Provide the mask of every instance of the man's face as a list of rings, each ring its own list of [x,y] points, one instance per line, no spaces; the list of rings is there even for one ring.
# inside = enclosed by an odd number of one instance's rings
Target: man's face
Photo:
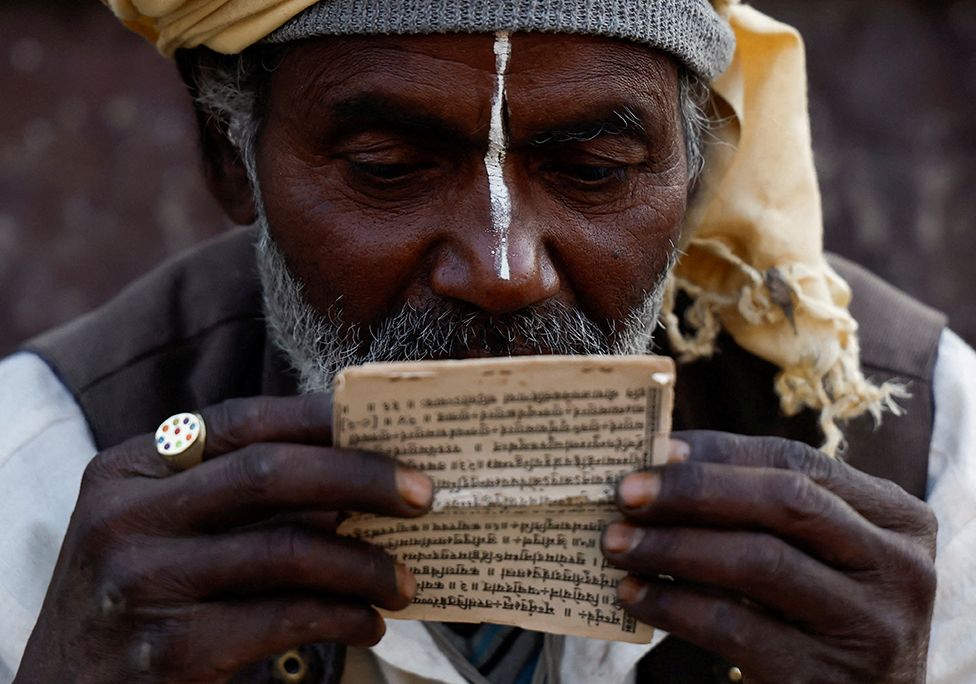
[[[610,39],[515,33],[506,66],[495,54],[505,49],[494,35],[335,38],[309,41],[289,49],[273,74],[267,110],[257,152],[257,172],[270,232],[291,273],[303,285],[303,297],[320,315],[339,307],[343,323],[373,331],[404,307],[419,310],[460,309],[471,326],[546,307],[577,311],[611,338],[657,287],[674,252],[686,206],[687,168],[678,101],[677,69],[670,58],[646,48]],[[509,332],[506,349],[495,349],[490,335],[445,355],[462,356],[520,352]]]

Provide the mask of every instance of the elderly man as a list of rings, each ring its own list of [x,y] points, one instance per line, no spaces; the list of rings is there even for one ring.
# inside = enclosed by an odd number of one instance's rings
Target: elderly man
[[[0,510],[5,528],[0,579],[0,679],[22,682],[302,681],[317,682],[702,682],[962,682],[976,679],[973,572],[976,392],[963,381],[976,376],[976,355],[926,310],[849,264],[834,262],[856,292],[851,316],[849,289],[821,253],[819,205],[808,140],[801,45],[794,32],[748,8],[704,0],[577,2],[382,2],[215,0],[160,2],[111,0],[115,13],[175,57],[197,105],[210,188],[241,229],[161,268],[98,312],[39,339],[0,364]],[[513,628],[384,622],[374,607],[395,611],[409,604],[417,586],[409,571],[376,547],[334,534],[338,513],[357,510],[411,518],[429,509],[433,486],[424,474],[378,455],[332,448],[327,390],[341,367],[373,360],[465,358],[491,355],[643,353],[652,347],[687,359],[679,373],[672,464],[627,476],[619,485],[620,520],[603,533],[607,561],[631,573],[617,589],[622,608],[661,631],[650,646],[546,636]],[[169,413],[199,409],[206,428],[206,459],[182,472],[158,454],[149,432]],[[900,404],[908,412],[873,431],[869,418]],[[660,319],[668,335],[651,342]]]

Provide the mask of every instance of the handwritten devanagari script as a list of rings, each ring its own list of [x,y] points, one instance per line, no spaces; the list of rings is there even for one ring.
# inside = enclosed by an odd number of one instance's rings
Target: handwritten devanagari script
[[[379,544],[412,570],[419,584],[415,602],[405,610],[387,614],[393,618],[463,622],[492,622],[561,634],[644,643],[650,640],[652,628],[635,621],[615,605],[615,586],[625,573],[606,564],[598,544],[604,526],[620,515],[614,504],[614,487],[622,475],[666,460],[675,374],[671,359],[649,356],[595,357],[541,357],[379,364],[346,369],[336,380],[334,399],[334,440],[337,446],[386,453],[429,473],[437,488],[432,513],[410,520],[357,514],[345,521],[339,532]]]

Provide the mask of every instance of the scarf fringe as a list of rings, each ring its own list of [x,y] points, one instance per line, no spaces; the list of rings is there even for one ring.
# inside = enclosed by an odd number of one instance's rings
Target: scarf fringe
[[[835,360],[825,369],[815,353],[781,369],[773,383],[784,413],[790,417],[808,408],[819,412],[819,426],[824,436],[821,451],[832,457],[842,457],[846,445],[840,423],[868,413],[878,427],[886,412],[900,417],[905,412],[897,401],[911,396],[905,384],[896,380],[874,385],[861,371],[857,324],[846,309],[802,296],[797,280],[809,270],[802,266],[777,269],[773,280],[740,260],[735,265],[746,277],[746,283],[735,296],[709,291],[673,273],[665,293],[661,316],[671,347],[679,356],[679,364],[710,357],[715,353],[717,337],[723,329],[722,316],[738,316],[753,325],[775,323],[795,326],[795,317],[829,321],[837,331],[837,351]],[[681,318],[674,312],[678,293],[686,295],[690,301]],[[782,290],[784,285],[788,288],[795,311],[785,311]]]

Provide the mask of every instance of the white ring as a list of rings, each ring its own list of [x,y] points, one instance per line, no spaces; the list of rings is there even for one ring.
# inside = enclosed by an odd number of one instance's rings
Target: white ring
[[[155,444],[157,453],[181,471],[194,466],[202,462],[206,438],[206,431],[204,422],[201,416],[195,413],[178,413],[168,418],[160,424],[155,433]]]

